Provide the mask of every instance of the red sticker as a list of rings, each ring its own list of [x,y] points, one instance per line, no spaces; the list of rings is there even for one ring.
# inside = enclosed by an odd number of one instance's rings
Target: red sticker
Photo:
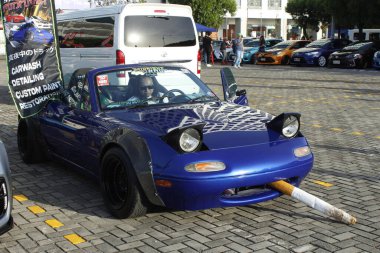
[[[100,75],[98,76],[97,77],[97,85],[100,86],[108,86],[109,84],[108,75]]]

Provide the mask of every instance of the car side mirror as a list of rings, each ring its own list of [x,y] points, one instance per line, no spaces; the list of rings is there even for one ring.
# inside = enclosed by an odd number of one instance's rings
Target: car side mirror
[[[236,81],[232,72],[230,68],[227,67],[220,69],[222,82],[224,99],[226,101],[231,102],[242,105],[248,105],[248,101],[246,95],[246,90],[238,90],[238,87]]]

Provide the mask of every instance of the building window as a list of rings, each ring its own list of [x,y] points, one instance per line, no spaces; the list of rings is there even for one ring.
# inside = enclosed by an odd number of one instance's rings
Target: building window
[[[268,3],[268,8],[271,9],[281,9],[281,0],[269,0]]]
[[[261,9],[262,7],[262,0],[248,0],[248,7],[250,8]]]

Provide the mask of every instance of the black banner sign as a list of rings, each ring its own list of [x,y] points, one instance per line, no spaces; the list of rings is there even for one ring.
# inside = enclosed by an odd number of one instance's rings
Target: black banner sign
[[[50,98],[57,95],[63,87],[63,83],[56,37],[55,22],[55,9],[53,0],[0,0],[1,11],[6,41],[6,51],[8,68],[9,86],[14,102],[21,117],[26,117],[31,116],[39,112]]]

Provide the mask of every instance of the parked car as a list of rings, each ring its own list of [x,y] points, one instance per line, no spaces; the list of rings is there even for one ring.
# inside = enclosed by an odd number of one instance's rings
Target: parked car
[[[220,46],[222,42],[221,40],[215,40],[211,43],[213,43],[213,47],[214,51],[213,50],[214,56],[214,60],[217,61],[221,61],[223,59],[223,55],[221,51],[220,50]],[[231,45],[228,45],[226,49],[227,56],[227,60],[231,61],[232,60],[230,56],[231,52],[232,54],[232,49]]]
[[[378,52],[375,52],[373,59],[373,67],[377,69],[380,69],[380,51],[376,51]]]
[[[343,48],[351,43],[351,41],[346,39],[320,39],[322,40],[317,40],[300,49],[294,51],[291,57],[290,64],[297,65],[297,66],[302,65],[316,65],[321,67],[325,67],[327,65],[327,61],[330,54]]]
[[[366,68],[371,65],[373,60],[374,54],[377,50],[380,50],[380,44],[375,42],[367,41],[361,42],[355,42],[344,48],[338,51],[331,54],[329,58],[328,65],[330,67],[339,67],[360,68]]]
[[[43,157],[42,151],[59,160],[65,160],[77,168],[99,179],[106,206],[115,217],[122,218],[137,216],[145,213],[151,204],[177,209],[193,210],[220,207],[247,205],[272,199],[281,196],[280,192],[267,187],[268,183],[282,179],[298,186],[312,168],[313,157],[306,139],[299,131],[300,123],[300,113],[283,113],[275,117],[262,111],[249,108],[245,90],[238,89],[230,68],[222,68],[221,73],[225,101],[221,101],[196,75],[186,68],[157,65],[119,65],[95,69],[79,69],[73,75],[64,96],[59,100],[51,100],[39,114],[32,117],[20,119],[17,133],[20,155],[25,162],[34,162]],[[117,78],[121,71],[125,74],[125,78]],[[152,96],[141,97],[149,92]]]
[[[2,141],[0,139],[0,235],[2,235],[13,227],[13,219],[11,214],[12,208],[12,195],[11,178],[9,165],[8,158],[6,150]]]
[[[18,28],[18,30],[11,30],[9,34],[9,40],[19,42],[29,43],[50,44],[53,42],[54,38],[52,33],[43,29],[38,29],[34,24],[30,23],[25,23]]]
[[[272,47],[264,52],[258,53],[257,56],[257,64],[284,64],[282,65],[289,64],[289,63],[292,52],[300,48],[305,47],[308,43],[309,45],[310,41],[304,40],[291,40],[287,41],[284,41],[277,44]]]
[[[255,64],[256,62],[257,57],[256,54],[258,52],[259,48],[259,42],[258,38],[247,43],[244,47],[244,49],[242,61],[245,63],[251,63]],[[267,49],[273,46],[282,41],[282,39],[277,39],[267,38],[269,39],[265,39],[266,46],[265,48]]]
[[[32,16],[28,18],[27,22],[32,23],[33,23],[35,27],[39,29],[50,30],[52,29],[52,23],[48,22],[40,17],[38,16]]]
[[[25,17],[23,15],[15,14],[9,14],[11,15],[7,15],[6,18],[6,22],[17,23],[21,23],[25,22]]]

